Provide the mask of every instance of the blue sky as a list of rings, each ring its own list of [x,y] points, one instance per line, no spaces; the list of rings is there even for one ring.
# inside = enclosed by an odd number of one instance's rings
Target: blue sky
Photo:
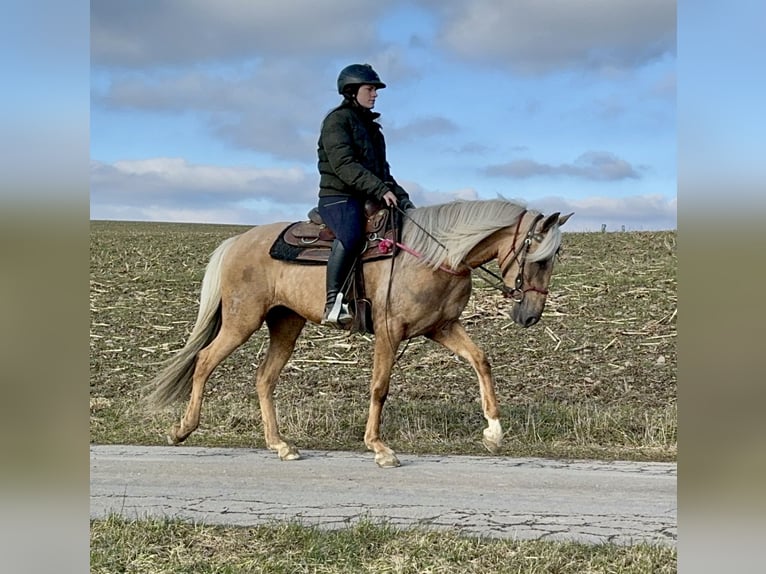
[[[380,112],[393,175],[408,191],[417,205],[503,196],[544,211],[576,212],[566,227],[571,230],[676,228],[676,5],[668,0],[523,0],[317,1],[189,0],[141,1],[95,0],[91,4],[91,219],[143,220],[249,224],[302,219],[317,200],[316,141],[323,116],[340,101],[334,85],[340,69],[350,63],[370,62],[389,86],[380,92],[375,111]]]

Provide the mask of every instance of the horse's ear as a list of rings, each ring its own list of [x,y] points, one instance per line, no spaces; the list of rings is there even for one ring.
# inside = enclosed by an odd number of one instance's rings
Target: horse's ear
[[[540,233],[547,233],[553,224],[557,223],[561,212],[557,212],[552,214],[545,218],[540,229]]]
[[[565,224],[574,213],[573,211],[572,213],[562,216],[559,217],[558,221],[558,225],[561,226]]]

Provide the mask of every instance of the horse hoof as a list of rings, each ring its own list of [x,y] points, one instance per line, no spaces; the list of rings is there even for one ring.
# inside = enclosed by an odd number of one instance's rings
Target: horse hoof
[[[483,438],[482,441],[483,444],[491,454],[495,455],[499,454],[501,449],[501,445],[491,441],[486,438]]]
[[[279,459],[283,461],[288,461],[297,460],[301,459],[300,453],[294,445],[287,445],[279,447],[278,452]]]
[[[377,453],[375,456],[375,461],[377,465],[381,468],[392,468],[399,467],[401,464],[397,457],[391,453]]]
[[[166,437],[168,444],[172,446],[176,446],[180,444],[183,440],[178,437],[179,426],[178,424],[174,424],[167,433]]]

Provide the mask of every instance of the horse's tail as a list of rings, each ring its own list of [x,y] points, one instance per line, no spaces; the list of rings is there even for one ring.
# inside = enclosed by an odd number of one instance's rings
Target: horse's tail
[[[217,247],[210,257],[201,286],[200,297],[200,304],[195,325],[184,347],[165,363],[160,373],[155,376],[147,386],[151,391],[146,400],[153,408],[160,408],[189,396],[192,386],[192,378],[198,352],[209,344],[217,335],[221,326],[221,271],[223,258],[237,236],[226,240]]]

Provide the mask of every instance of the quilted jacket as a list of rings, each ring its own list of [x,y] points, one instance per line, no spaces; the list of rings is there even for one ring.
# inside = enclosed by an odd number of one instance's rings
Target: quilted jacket
[[[401,199],[409,199],[407,192],[396,184],[390,173],[390,168],[387,162],[385,141],[379,123],[375,120],[381,115],[361,107],[345,103],[328,113],[323,122],[318,143],[318,167],[320,175],[320,187],[319,196],[344,195],[356,196],[363,201],[368,198],[380,200],[387,191],[391,190]]]

